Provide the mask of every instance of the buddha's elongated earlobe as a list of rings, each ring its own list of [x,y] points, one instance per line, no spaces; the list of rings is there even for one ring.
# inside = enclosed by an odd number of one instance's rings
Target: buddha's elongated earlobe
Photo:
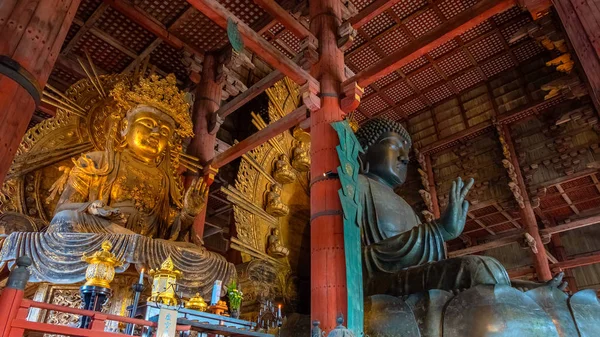
[[[358,159],[360,167],[360,173],[365,174],[369,172],[369,163],[364,157],[365,155],[363,154],[358,156]]]

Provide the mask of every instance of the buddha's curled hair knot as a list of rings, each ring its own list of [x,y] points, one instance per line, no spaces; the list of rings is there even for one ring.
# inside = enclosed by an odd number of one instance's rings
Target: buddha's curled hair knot
[[[407,141],[409,149],[412,145],[412,141],[408,131],[399,123],[386,118],[378,117],[369,120],[362,125],[361,126],[356,133],[356,137],[365,151],[379,139],[381,135],[387,132],[395,132],[402,136]]]

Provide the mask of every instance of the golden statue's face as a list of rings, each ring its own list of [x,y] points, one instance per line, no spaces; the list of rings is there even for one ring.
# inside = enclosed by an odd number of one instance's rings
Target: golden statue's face
[[[128,148],[138,156],[146,160],[153,160],[160,156],[167,146],[173,131],[173,124],[169,121],[164,119],[157,113],[149,109],[137,112],[129,121],[130,124],[126,134],[126,140]]]

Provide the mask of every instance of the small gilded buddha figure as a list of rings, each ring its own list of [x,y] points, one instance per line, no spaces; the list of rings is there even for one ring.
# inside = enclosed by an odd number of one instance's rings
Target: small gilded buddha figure
[[[298,141],[298,145],[293,149],[293,153],[292,166],[300,172],[306,172],[310,170],[310,163],[311,165],[309,150],[309,144],[302,141]]]
[[[281,242],[279,234],[279,229],[273,228],[271,233],[268,237],[268,244],[267,253],[271,256],[277,258],[283,258],[289,255],[289,249],[284,246]]]
[[[208,190],[202,180],[195,181],[184,194],[180,177],[176,172],[181,139],[193,136],[189,105],[185,99],[185,94],[176,87],[175,77],[170,75],[162,79],[154,75],[149,78],[142,78],[135,86],[121,81],[109,94],[114,100],[111,112],[112,125],[103,151],[87,153],[74,161],[75,165],[70,171],[67,182],[47,232],[113,233],[140,234],[149,237],[181,241],[186,239],[194,218],[202,209],[206,201]]]
[[[484,256],[469,256],[447,259],[444,242],[458,237],[464,229],[469,205],[466,196],[473,183],[473,178],[466,182],[459,178],[453,183],[449,193],[449,202],[441,218],[423,223],[409,204],[393,191],[405,182],[411,142],[408,132],[398,123],[383,118],[376,118],[368,121],[357,131],[356,135],[365,152],[360,157],[362,169],[359,179],[360,198],[363,208],[361,223],[365,273],[367,279],[365,295],[377,294],[404,295],[434,289],[451,290],[469,288],[478,284],[503,284],[510,285],[509,277],[504,267],[493,258]]]
[[[293,182],[296,177],[289,163],[286,155],[281,154],[275,162],[274,166],[273,177],[275,180],[281,184],[287,184]]]
[[[266,212],[271,215],[277,217],[281,217],[287,215],[289,212],[289,207],[281,201],[281,187],[277,184],[272,184],[270,190],[267,194],[266,201]]]

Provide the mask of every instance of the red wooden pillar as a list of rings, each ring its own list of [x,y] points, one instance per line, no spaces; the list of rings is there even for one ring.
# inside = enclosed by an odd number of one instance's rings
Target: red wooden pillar
[[[321,109],[312,113],[310,129],[311,137],[311,175],[312,179],[311,198],[311,319],[320,321],[322,330],[328,331],[336,327],[336,315],[342,314],[347,318],[347,297],[342,212],[338,191],[341,187],[339,180],[325,177],[324,173],[331,171],[335,172],[340,162],[335,148],[339,143],[338,137],[330,123],[341,120],[343,113],[340,106],[341,83],[344,79],[344,55],[337,45],[337,27],[342,24],[341,13],[341,0],[310,0],[309,5],[312,33],[319,39],[319,61],[311,68],[311,74],[321,83]]]
[[[549,281],[552,277],[545,248],[540,236],[536,218],[530,200],[524,180],[522,176],[517,156],[508,125],[502,125],[503,135],[511,155],[511,162],[515,169],[518,184],[522,197],[524,200],[525,207],[519,209],[521,218],[526,230],[534,239],[536,243],[538,253],[536,254],[532,252],[532,256],[536,273],[539,281]]]
[[[0,184],[2,184],[36,106],[33,96],[41,96],[41,90],[45,85],[59,53],[64,40],[81,0],[1,0],[0,5],[0,54],[3,58],[0,62],[5,65],[0,65]],[[7,76],[7,68],[14,67],[14,72],[11,77]]]
[[[599,22],[600,18],[600,8],[595,0],[552,0],[553,3],[570,41],[572,46],[575,51],[588,80],[590,88],[590,94],[597,109],[600,111],[600,26]]]
[[[216,56],[212,54],[206,54],[204,58],[201,77],[196,90],[196,94],[192,119],[194,126],[194,136],[187,150],[188,154],[198,157],[201,163],[205,168],[204,172],[199,173],[204,175],[205,180],[209,185],[213,182],[215,172],[206,166],[214,158],[216,137],[218,125],[209,133],[209,125],[220,105],[222,90],[222,85],[217,79],[217,65]],[[206,206],[201,213],[196,216],[193,226],[194,240],[198,243],[202,242],[206,212]],[[189,175],[186,179],[186,186],[190,184],[195,177]]]

